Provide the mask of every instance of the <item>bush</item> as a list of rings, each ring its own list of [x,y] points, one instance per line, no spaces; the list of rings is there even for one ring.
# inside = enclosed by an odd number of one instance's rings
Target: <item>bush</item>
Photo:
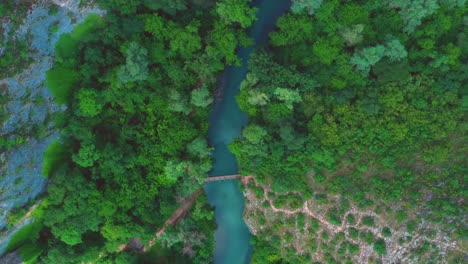
[[[366,242],[368,244],[372,244],[374,240],[374,237],[372,233],[370,232],[364,232],[360,234],[360,238]]]
[[[382,239],[378,239],[374,244],[374,249],[379,255],[383,255],[387,254],[386,245],[385,241]]]
[[[38,221],[37,221],[30,224],[26,225],[13,235],[8,244],[6,250],[7,252],[10,251],[17,249],[22,245],[28,242],[32,242],[38,239],[40,230],[42,229],[42,224]]]
[[[355,218],[353,214],[348,214],[347,219],[347,220],[350,225],[354,225],[355,223]]]
[[[43,176],[48,177],[52,175],[56,168],[59,164],[63,163],[66,151],[66,147],[57,141],[56,141],[52,143],[48,146],[48,147],[44,154],[43,168],[42,171]]]
[[[359,252],[360,248],[359,245],[355,244],[352,244],[352,243],[348,246],[349,254],[354,255],[355,255]]]
[[[382,231],[382,235],[385,237],[390,237],[391,235],[391,230],[387,227],[383,227]]]
[[[407,225],[407,230],[409,233],[413,233],[416,229],[417,223],[413,220],[412,220],[408,222]]]
[[[46,82],[49,88],[54,96],[57,103],[60,104],[65,104],[69,103],[70,98],[72,94],[72,89],[76,83],[79,79],[79,74],[75,70],[67,68],[61,67],[57,67],[49,69],[46,74]]]
[[[374,219],[370,216],[364,216],[362,220],[363,224],[367,226],[374,226],[375,222],[374,224]]]
[[[335,209],[333,209],[328,212],[327,217],[331,224],[337,225],[341,224],[341,219],[337,210]]]
[[[40,256],[44,249],[42,246],[37,243],[27,242],[19,247],[18,250],[20,256],[24,264],[36,263],[36,259]]]
[[[303,214],[299,214],[297,217],[297,223],[299,227],[299,228],[303,228],[305,223],[304,219],[304,215]]]
[[[321,234],[321,238],[325,240],[328,240],[329,238],[329,236],[327,232],[325,231],[324,230]]]
[[[356,238],[360,235],[359,234],[358,230],[354,228],[350,228],[349,231],[349,235],[350,237],[355,239]]]
[[[319,221],[317,219],[313,218],[312,220],[311,218],[310,225],[311,230],[315,231],[319,229],[320,225]]]

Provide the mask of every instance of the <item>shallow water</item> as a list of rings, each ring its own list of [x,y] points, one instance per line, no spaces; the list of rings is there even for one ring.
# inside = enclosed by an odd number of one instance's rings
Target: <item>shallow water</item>
[[[209,119],[208,142],[215,148],[213,152],[213,169],[209,176],[236,174],[238,170],[236,157],[226,148],[233,139],[241,136],[241,128],[247,124],[247,115],[240,110],[235,99],[239,91],[240,84],[247,72],[247,62],[250,55],[255,48],[266,44],[268,39],[268,33],[274,29],[278,17],[290,7],[290,0],[259,0],[254,3],[259,9],[257,13],[257,18],[250,32],[250,36],[255,40],[255,47],[240,48],[238,54],[243,64],[239,67],[230,67],[221,75],[217,88],[222,90],[220,96],[216,101]],[[215,207],[215,216],[218,227],[215,233],[215,241],[214,263],[226,264],[249,263],[250,255],[253,250],[249,242],[250,238],[250,233],[243,220],[244,199],[236,180],[225,181],[206,183],[205,188],[209,203]]]

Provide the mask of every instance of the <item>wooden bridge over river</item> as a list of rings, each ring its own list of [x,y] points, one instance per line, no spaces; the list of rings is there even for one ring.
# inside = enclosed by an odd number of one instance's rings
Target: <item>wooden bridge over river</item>
[[[165,231],[167,227],[175,224],[182,219],[185,215],[191,208],[196,201],[197,197],[202,193],[202,188],[199,188],[191,194],[183,203],[172,215],[156,233],[156,237],[152,239],[149,243],[150,247],[155,243],[156,239],[162,235]],[[243,178],[244,176],[237,174],[233,174],[231,175],[224,175],[209,177],[205,178],[205,182],[210,182],[226,180],[239,179]],[[147,248],[143,248],[142,251],[145,252]]]
[[[225,175],[219,176],[209,177],[205,179],[205,182],[219,181],[223,180],[238,179],[242,178],[243,176],[239,174],[235,174],[231,175]]]

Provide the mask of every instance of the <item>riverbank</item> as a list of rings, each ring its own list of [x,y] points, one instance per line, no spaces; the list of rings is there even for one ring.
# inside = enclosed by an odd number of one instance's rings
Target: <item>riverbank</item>
[[[236,158],[227,147],[233,140],[241,137],[241,130],[247,123],[247,115],[240,110],[235,98],[239,92],[240,86],[247,73],[247,64],[251,53],[257,48],[265,45],[268,38],[268,33],[275,28],[277,18],[290,7],[290,1],[276,1],[273,5],[271,1],[262,0],[252,2],[257,9],[257,19],[250,30],[249,36],[254,40],[255,46],[244,48],[239,48],[237,53],[242,65],[238,67],[228,67],[218,81],[219,92],[209,119],[208,143],[214,148],[212,155],[214,163],[210,176],[237,174],[238,170]],[[216,243],[214,257],[214,263],[232,264],[249,263],[251,254],[253,249],[250,244],[250,233],[242,218],[244,211],[244,199],[236,181],[225,181],[223,182],[210,182],[205,185],[205,189],[210,205],[214,206],[216,222],[218,227],[215,233],[215,239]]]
[[[5,117],[0,124],[0,136],[7,142],[15,142],[7,147],[0,148],[0,172],[2,176],[0,180],[0,227],[3,231],[0,238],[0,255],[4,252],[12,235],[23,226],[31,221],[26,219],[15,223],[8,223],[8,215],[11,210],[24,206],[32,201],[46,189],[48,179],[42,175],[43,155],[49,145],[58,138],[58,132],[54,127],[53,119],[56,114],[65,109],[56,104],[48,88],[45,84],[45,73],[51,66],[54,55],[54,46],[60,35],[71,31],[74,26],[82,22],[86,16],[92,13],[103,14],[103,12],[93,5],[79,6],[79,1],[56,1],[52,3],[48,1],[36,1],[30,8],[23,20],[16,30],[12,41],[27,41],[31,63],[16,75],[0,80],[1,94],[6,100],[2,105]],[[4,28],[9,26],[4,24]]]

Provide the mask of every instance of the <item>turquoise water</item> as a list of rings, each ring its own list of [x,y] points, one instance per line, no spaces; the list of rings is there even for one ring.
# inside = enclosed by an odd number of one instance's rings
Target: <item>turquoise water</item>
[[[255,47],[243,48],[239,49],[238,54],[242,61],[241,67],[228,67],[220,77],[218,84],[218,88],[223,90],[214,105],[209,120],[208,142],[215,148],[213,152],[213,169],[209,176],[236,174],[238,170],[236,158],[227,148],[232,139],[241,136],[241,128],[247,124],[247,115],[240,110],[235,99],[239,91],[240,84],[247,72],[247,61],[254,48],[267,44],[268,33],[274,29],[278,17],[288,9],[290,4],[290,0],[260,0],[253,3],[259,8],[256,20],[250,32],[250,36],[255,40]],[[218,227],[215,233],[215,243],[214,264],[229,264],[248,263],[252,248],[249,243],[250,233],[242,218],[244,206],[244,198],[235,180],[206,183],[205,188],[209,203],[215,207],[215,216]]]

